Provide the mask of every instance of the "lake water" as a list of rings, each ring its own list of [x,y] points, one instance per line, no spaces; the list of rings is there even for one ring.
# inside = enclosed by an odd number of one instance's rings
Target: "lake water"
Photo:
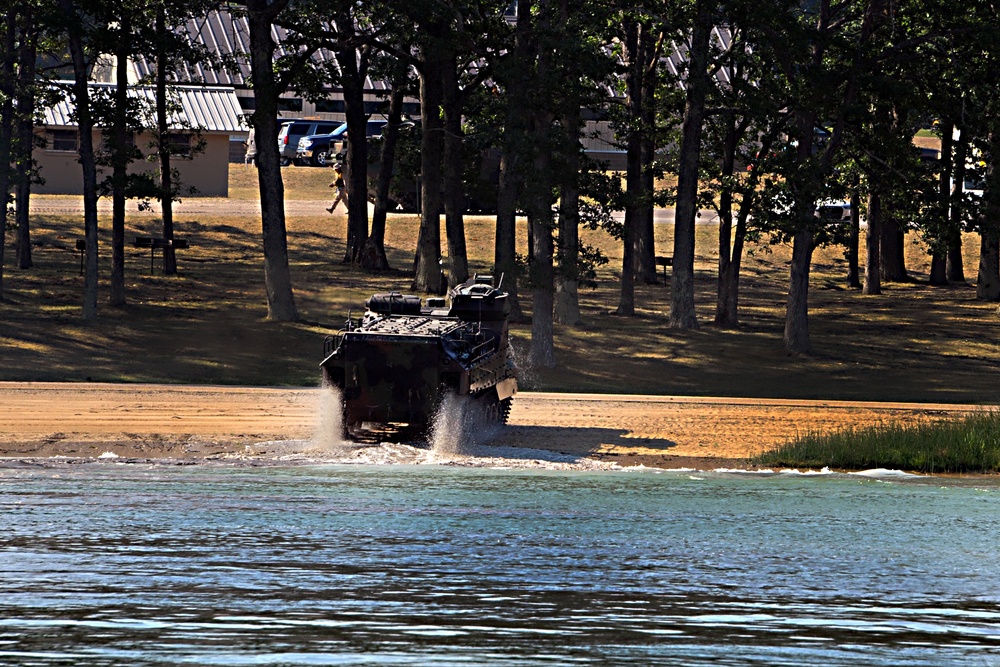
[[[95,463],[0,464],[0,664],[7,665],[810,665],[1000,665],[1000,484],[997,480],[872,476],[633,471],[513,470],[430,465],[175,466],[104,461]]]

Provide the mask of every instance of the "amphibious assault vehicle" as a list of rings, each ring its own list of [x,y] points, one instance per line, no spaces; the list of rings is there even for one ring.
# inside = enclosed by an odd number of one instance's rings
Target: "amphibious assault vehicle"
[[[366,311],[360,320],[349,319],[345,328],[324,341],[323,384],[339,388],[343,407],[343,434],[358,439],[379,439],[387,433],[419,438],[427,436],[435,416],[446,396],[467,397],[489,422],[505,424],[517,386],[517,372],[508,337],[509,296],[490,276],[478,275],[449,291],[448,298],[428,298],[423,304],[419,297],[393,292],[373,295],[366,302]]]

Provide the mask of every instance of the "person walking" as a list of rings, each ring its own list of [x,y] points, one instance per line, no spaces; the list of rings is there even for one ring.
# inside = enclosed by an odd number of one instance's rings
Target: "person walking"
[[[346,212],[349,206],[348,197],[346,190],[341,165],[335,165],[334,170],[335,180],[328,186],[336,189],[336,196],[331,206],[326,209],[331,215],[342,201]]]

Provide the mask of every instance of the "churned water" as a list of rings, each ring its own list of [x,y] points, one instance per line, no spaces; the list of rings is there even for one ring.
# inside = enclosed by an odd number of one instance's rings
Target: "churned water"
[[[100,462],[38,466],[8,463],[0,468],[0,665],[788,665],[1000,665],[1000,486],[995,480],[627,471],[498,470],[436,466],[308,465],[281,467],[176,466]]]

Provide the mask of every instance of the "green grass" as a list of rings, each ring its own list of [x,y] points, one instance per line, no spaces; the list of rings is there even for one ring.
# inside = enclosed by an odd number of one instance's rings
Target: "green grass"
[[[1000,411],[980,411],[959,420],[937,421],[923,424],[904,426],[892,423],[825,434],[813,433],[759,456],[752,461],[756,465],[776,467],[851,469],[856,470],[879,468],[896,469],[924,473],[1000,473]]]

